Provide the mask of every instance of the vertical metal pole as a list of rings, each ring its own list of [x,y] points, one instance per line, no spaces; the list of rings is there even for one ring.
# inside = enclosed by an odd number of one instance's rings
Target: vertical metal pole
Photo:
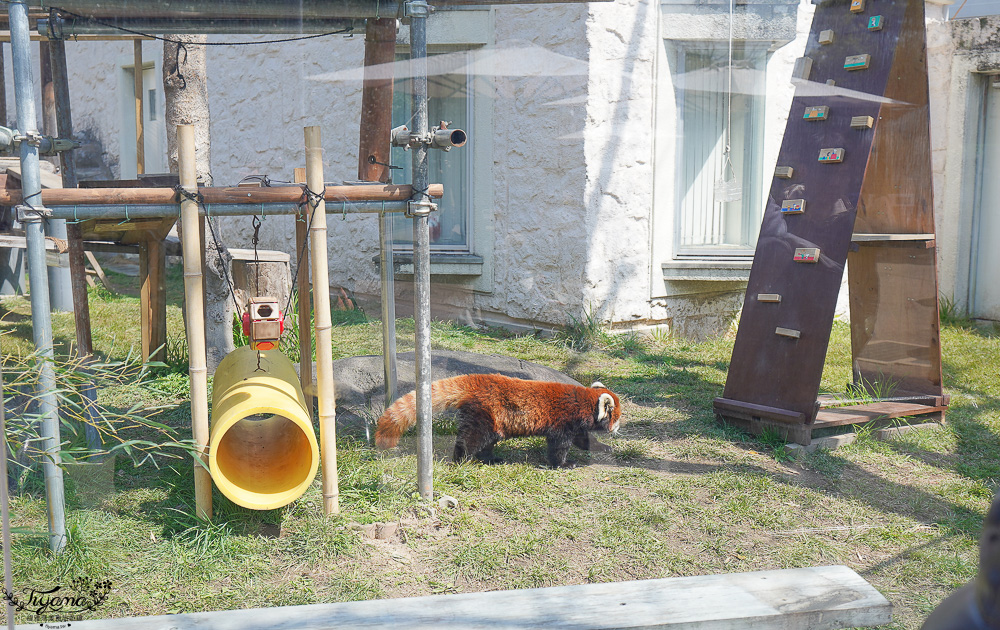
[[[392,216],[381,212],[379,218],[381,287],[381,310],[383,345],[383,356],[385,383],[385,406],[387,407],[395,400],[397,388],[396,336],[392,236]]]
[[[391,147],[390,140],[392,122],[393,76],[370,76],[370,67],[390,68],[395,56],[396,30],[396,18],[367,19],[365,45],[365,77],[362,98],[362,108],[359,143],[359,180],[391,182],[392,173],[389,167]],[[381,285],[381,310],[385,388],[385,405],[389,406],[396,397],[396,340],[393,267],[391,243],[391,217],[381,212],[379,218]]]
[[[414,301],[417,417],[418,427],[418,491],[424,500],[433,499],[433,448],[431,406],[430,287],[429,224],[430,197],[426,191],[428,184],[428,145],[420,142],[412,152],[413,223],[414,271],[415,296]],[[426,42],[426,21],[431,9],[424,0],[411,0],[407,5],[411,18],[410,26],[412,93],[414,132],[419,138],[428,135]]]
[[[38,383],[39,395],[39,408],[44,449],[43,466],[45,480],[49,523],[49,547],[54,552],[60,552],[66,544],[63,473],[58,465],[60,436],[55,390],[53,337],[45,255],[38,148],[30,141],[20,142],[20,157],[24,206],[33,206],[23,213],[26,236],[33,334],[39,369]],[[18,129],[27,136],[37,135],[36,114],[31,66],[29,29],[26,0],[13,0],[8,3]]]
[[[75,223],[65,223],[69,248],[68,255],[77,348],[78,353],[86,362],[93,352],[92,338],[82,236],[79,225]],[[55,106],[56,130],[52,133],[63,138],[72,138],[73,132],[65,43],[62,39],[53,39],[48,42]],[[82,394],[88,401],[86,412],[88,420],[85,429],[88,447],[95,450],[101,448],[101,439],[90,412],[96,404],[96,387],[90,381],[83,386]],[[60,152],[63,188],[76,188],[78,183],[75,167],[75,155],[73,151]]]
[[[183,196],[180,205],[182,233],[182,250],[186,314],[185,321],[189,352],[189,365],[192,429],[198,460],[194,464],[194,475],[196,514],[199,518],[212,519],[212,481],[208,467],[207,451],[210,437],[207,386],[207,366],[205,332],[204,284],[202,256],[204,249],[200,226],[198,202]],[[198,193],[196,166],[194,125],[177,125],[178,166],[180,186],[188,193]]]
[[[10,126],[8,116],[5,70],[3,49],[4,44],[0,43],[0,126]]]
[[[9,507],[8,466],[8,447],[5,418],[2,371],[0,371],[0,444],[2,444],[2,456],[0,456],[0,525],[2,529],[4,585],[5,593],[9,595],[13,594],[12,563],[11,539]],[[9,630],[14,630],[14,607],[10,598],[5,596],[7,625]]]
[[[42,103],[42,134],[57,137],[57,108],[48,41],[43,41],[39,43],[40,63],[40,76]],[[59,253],[58,258],[60,265],[47,267],[51,308],[55,311],[72,312],[74,307],[69,267],[62,262],[69,258]],[[64,219],[47,219],[46,224],[46,233],[50,236],[63,240],[67,240],[67,227]],[[49,158],[54,164],[58,158]]]
[[[24,285],[23,264],[23,250],[12,248],[0,248],[0,295],[14,295],[22,293]],[[5,44],[0,42],[0,126],[15,127],[8,120],[4,58],[3,48]]]

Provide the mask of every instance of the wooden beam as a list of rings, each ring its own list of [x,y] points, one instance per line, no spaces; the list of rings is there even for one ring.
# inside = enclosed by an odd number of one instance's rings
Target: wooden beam
[[[850,568],[843,566],[820,567],[543,588],[324,604],[102,620],[73,621],[73,630],[221,630],[225,628],[295,628],[305,630],[344,627],[374,629],[545,628],[554,630],[574,628],[692,630],[753,628],[757,630],[824,630],[889,624],[892,606],[882,595]]]
[[[162,240],[154,238],[140,242],[140,300],[142,348],[143,361],[162,361],[166,359],[165,345],[167,340],[166,295],[165,273],[166,269],[165,248]]]
[[[143,62],[142,41],[137,39],[133,45],[134,69],[134,80],[133,84],[135,115],[136,149],[136,162],[137,174],[145,174],[144,157],[144,136],[143,113]]]
[[[363,84],[359,147],[359,165],[358,172],[360,181],[372,181],[391,182],[391,169],[387,166],[390,162],[390,135],[392,123],[393,77],[373,78],[366,76]],[[396,18],[367,19],[364,62],[367,75],[371,66],[378,66],[391,69],[395,54],[396,32]]]
[[[178,204],[177,193],[171,188],[76,188],[72,189],[43,189],[41,195],[42,203],[46,206],[149,204]],[[198,189],[206,204],[219,203],[233,204],[284,203],[299,203],[305,200],[301,187],[295,186],[253,188],[241,187],[203,187]],[[326,203],[335,204],[341,201],[404,201],[410,199],[413,191],[409,185],[372,184],[351,186],[327,186],[325,190]],[[0,193],[0,205],[11,206],[21,204],[21,191],[16,189],[2,189]],[[431,197],[440,198],[444,193],[442,184],[430,184],[428,191]]]
[[[85,251],[85,255],[87,259],[103,284],[106,289],[113,290],[113,288],[105,275],[103,270],[96,258],[90,251]]]

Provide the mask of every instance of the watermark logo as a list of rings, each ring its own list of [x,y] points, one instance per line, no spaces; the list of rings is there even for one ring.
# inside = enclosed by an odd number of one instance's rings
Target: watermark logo
[[[4,591],[4,599],[15,607],[16,611],[24,611],[35,614],[37,618],[46,617],[77,617],[86,611],[94,611],[105,602],[112,586],[111,580],[96,581],[89,577],[77,577],[65,586],[58,585],[48,589],[41,589],[26,587],[15,593]]]

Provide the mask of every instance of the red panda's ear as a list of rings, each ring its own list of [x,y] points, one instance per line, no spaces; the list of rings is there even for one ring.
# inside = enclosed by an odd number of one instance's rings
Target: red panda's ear
[[[615,402],[610,393],[602,393],[598,399],[597,420],[598,422],[603,421],[612,416],[615,408]]]
[[[589,387],[594,388],[599,388],[606,389],[606,388],[603,383],[600,382],[600,381],[596,381]]]

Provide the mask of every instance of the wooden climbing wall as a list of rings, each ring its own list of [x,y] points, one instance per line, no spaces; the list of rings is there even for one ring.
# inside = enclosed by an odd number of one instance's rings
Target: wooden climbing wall
[[[805,445],[825,429],[874,420],[931,414],[942,420],[946,400],[942,392],[930,154],[928,93],[923,0],[827,0],[817,6],[804,57],[796,65],[796,89],[767,202],[725,390],[713,405],[719,418],[758,433],[768,426],[779,430],[789,439]],[[830,409],[817,397],[843,273],[848,260],[855,387],[883,395],[884,399]]]

